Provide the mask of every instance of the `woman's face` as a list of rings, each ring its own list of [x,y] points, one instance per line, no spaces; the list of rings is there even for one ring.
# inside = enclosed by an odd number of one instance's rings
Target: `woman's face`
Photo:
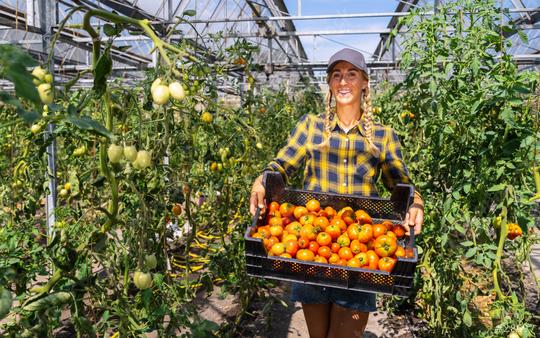
[[[329,84],[332,94],[336,99],[337,105],[344,105],[359,104],[360,102],[361,92],[366,88],[368,84],[367,80],[361,71],[349,62],[341,61],[334,66],[329,75]]]

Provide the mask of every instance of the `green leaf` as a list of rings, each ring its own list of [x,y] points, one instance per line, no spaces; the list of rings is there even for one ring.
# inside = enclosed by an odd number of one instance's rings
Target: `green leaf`
[[[32,124],[33,123],[37,120],[41,118],[41,115],[38,113],[34,111],[27,111],[21,108],[17,108],[16,111],[19,116],[28,124]]]
[[[467,327],[471,327],[472,325],[472,319],[471,315],[469,311],[465,311],[464,315],[463,316],[463,322]]]
[[[472,247],[466,252],[465,257],[466,258],[470,258],[475,255],[477,251],[477,247]]]
[[[196,11],[192,9],[188,10],[185,10],[182,15],[183,16],[187,16],[194,17],[196,15]]]
[[[493,186],[488,189],[487,192],[495,192],[504,190],[506,188],[506,184],[502,183]]]
[[[103,26],[103,30],[104,34],[110,37],[118,35],[119,33],[117,29],[114,25],[108,23]]]
[[[87,116],[67,115],[65,118],[66,121],[74,125],[79,128],[84,130],[88,130],[100,135],[104,136],[110,139],[113,138],[114,135],[108,130],[98,122],[92,119],[91,117]]]
[[[110,46],[105,49],[105,50],[99,58],[93,71],[94,75],[94,83],[93,90],[99,95],[103,94],[106,90],[107,86],[107,79],[112,70],[112,60],[110,54]]]
[[[473,245],[475,244],[471,241],[466,241],[461,243],[459,243],[463,246],[468,247]]]
[[[464,190],[465,194],[468,194],[469,193],[471,189],[471,185],[470,183],[466,183],[463,188],[463,192]]]
[[[454,226],[457,231],[463,234],[465,234],[465,229],[459,224],[455,224],[455,226]]]

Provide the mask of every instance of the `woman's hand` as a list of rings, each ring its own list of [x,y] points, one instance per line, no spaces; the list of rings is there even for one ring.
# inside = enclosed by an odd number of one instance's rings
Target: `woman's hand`
[[[424,213],[423,206],[415,203],[409,208],[404,220],[403,225],[406,231],[406,233],[410,233],[410,226],[414,227],[414,234],[417,235],[421,233],[423,223],[424,219]]]
[[[252,187],[250,201],[250,214],[255,215],[258,206],[261,210],[261,215],[264,213],[266,204],[265,201],[265,189],[262,182],[263,178],[261,174],[254,182]]]

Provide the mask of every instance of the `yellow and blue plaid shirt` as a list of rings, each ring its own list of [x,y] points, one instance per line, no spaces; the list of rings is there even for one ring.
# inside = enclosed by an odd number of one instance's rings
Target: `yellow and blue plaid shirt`
[[[304,176],[304,189],[313,191],[377,197],[376,183],[381,173],[385,187],[391,191],[397,183],[411,183],[407,169],[402,159],[401,146],[397,135],[393,129],[377,123],[373,124],[374,135],[372,140],[381,153],[378,157],[371,154],[361,123],[347,132],[343,131],[338,124],[335,117],[331,122],[331,129],[330,142],[328,150],[321,150],[317,145],[324,141],[324,116],[319,116],[308,114],[303,116],[291,133],[286,145],[279,151],[275,159],[269,163],[267,170],[279,171],[285,180],[306,161]]]

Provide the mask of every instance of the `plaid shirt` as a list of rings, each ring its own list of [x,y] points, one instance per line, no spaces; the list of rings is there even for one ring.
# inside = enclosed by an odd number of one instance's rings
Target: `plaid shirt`
[[[286,144],[278,153],[276,158],[268,164],[267,170],[280,171],[285,180],[306,161],[304,176],[304,189],[314,191],[374,197],[378,196],[376,182],[381,172],[384,186],[391,191],[397,183],[410,183],[408,171],[403,161],[398,137],[393,129],[377,123],[373,123],[374,137],[374,143],[380,151],[379,157],[373,156],[368,150],[369,146],[364,136],[365,134],[361,122],[346,134],[339,126],[335,117],[331,124],[331,134],[329,152],[322,151],[312,146],[320,144],[323,140],[324,122],[324,116],[319,116],[308,114],[303,116],[292,132]]]

